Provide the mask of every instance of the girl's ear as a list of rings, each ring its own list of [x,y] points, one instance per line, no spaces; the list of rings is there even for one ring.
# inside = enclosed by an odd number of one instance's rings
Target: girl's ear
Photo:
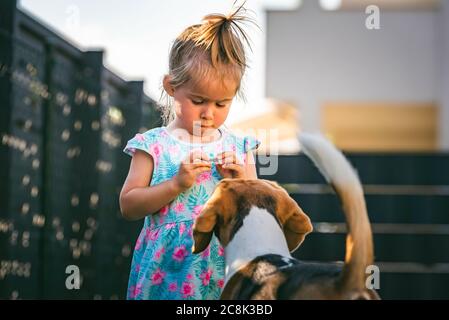
[[[163,85],[164,89],[167,93],[168,95],[173,97],[174,93],[174,89],[172,85],[170,83],[170,77],[169,75],[165,75],[163,79]]]

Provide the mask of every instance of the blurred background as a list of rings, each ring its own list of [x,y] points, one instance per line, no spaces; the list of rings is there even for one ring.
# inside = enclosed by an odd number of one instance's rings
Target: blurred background
[[[341,261],[344,257],[346,227],[337,197],[302,152],[295,136],[301,131],[321,132],[343,150],[357,170],[363,183],[374,234],[376,262],[381,272],[379,293],[383,299],[449,299],[449,129],[446,125],[449,121],[449,0],[248,0],[247,5],[260,27],[247,29],[254,46],[248,54],[250,64],[243,85],[247,101],[235,101],[226,124],[234,130],[253,133],[263,140],[256,159],[259,177],[280,182],[311,217],[315,230],[294,255],[301,259],[317,261]],[[168,53],[171,42],[187,26],[199,22],[203,16],[212,12],[229,13],[234,1],[165,1],[160,3],[138,0],[132,2],[112,1],[63,0],[57,1],[4,0],[0,4],[0,299],[124,299],[133,249],[143,221],[126,222],[119,212],[118,197],[129,167],[130,158],[121,151],[134,134],[162,125],[156,105],[161,93],[161,81],[168,68]],[[69,290],[66,286],[68,265],[78,266],[81,274],[81,289]],[[276,170],[264,170],[269,162]]]

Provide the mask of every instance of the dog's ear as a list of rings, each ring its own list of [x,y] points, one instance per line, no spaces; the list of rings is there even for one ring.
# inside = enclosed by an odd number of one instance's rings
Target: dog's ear
[[[196,219],[194,223],[193,230],[193,236],[194,244],[192,248],[192,253],[196,254],[201,252],[205,250],[209,244],[211,240],[213,232],[217,219],[217,212],[214,203],[206,203],[206,204],[201,213]]]
[[[289,196],[287,192],[284,192],[284,194],[279,200],[278,198],[277,214],[280,219],[283,226],[284,235],[285,235],[290,252],[294,251],[300,246],[304,239],[306,235],[312,231],[313,229],[311,222],[309,218],[303,211],[296,202]]]

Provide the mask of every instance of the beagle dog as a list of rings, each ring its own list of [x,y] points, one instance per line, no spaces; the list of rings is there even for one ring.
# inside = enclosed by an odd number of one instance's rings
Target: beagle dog
[[[274,182],[266,180],[223,179],[216,187],[212,195],[195,221],[193,229],[194,245],[191,252],[199,253],[206,249],[214,233],[217,237],[225,250],[225,285],[220,299],[380,299],[375,291],[365,287],[366,268],[373,263],[373,252],[372,235],[361,185],[356,174],[344,156],[331,144],[322,137],[301,134],[300,139],[303,150],[314,163],[332,186],[341,200],[347,223],[348,230],[345,262],[343,266],[334,264],[302,262],[292,257],[290,253],[298,248],[312,228],[310,219],[284,189]]]

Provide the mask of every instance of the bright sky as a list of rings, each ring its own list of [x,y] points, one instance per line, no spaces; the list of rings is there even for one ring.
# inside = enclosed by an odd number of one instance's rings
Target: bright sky
[[[202,17],[210,13],[230,13],[233,1],[201,0],[168,0],[160,1],[138,0],[127,1],[119,0],[48,0],[44,1],[20,0],[20,6],[69,40],[83,50],[103,48],[105,52],[105,65],[126,80],[144,79],[146,93],[155,100],[159,100],[161,81],[168,68],[168,55],[171,42],[188,26],[200,22]],[[244,86],[247,104],[235,100],[227,121],[228,124],[268,111],[264,101],[265,79],[265,38],[266,34],[265,17],[265,8],[287,9],[297,6],[300,0],[247,0],[247,8],[252,10],[261,30],[253,27],[246,29],[253,43],[253,52],[247,52],[251,68],[247,72]]]

